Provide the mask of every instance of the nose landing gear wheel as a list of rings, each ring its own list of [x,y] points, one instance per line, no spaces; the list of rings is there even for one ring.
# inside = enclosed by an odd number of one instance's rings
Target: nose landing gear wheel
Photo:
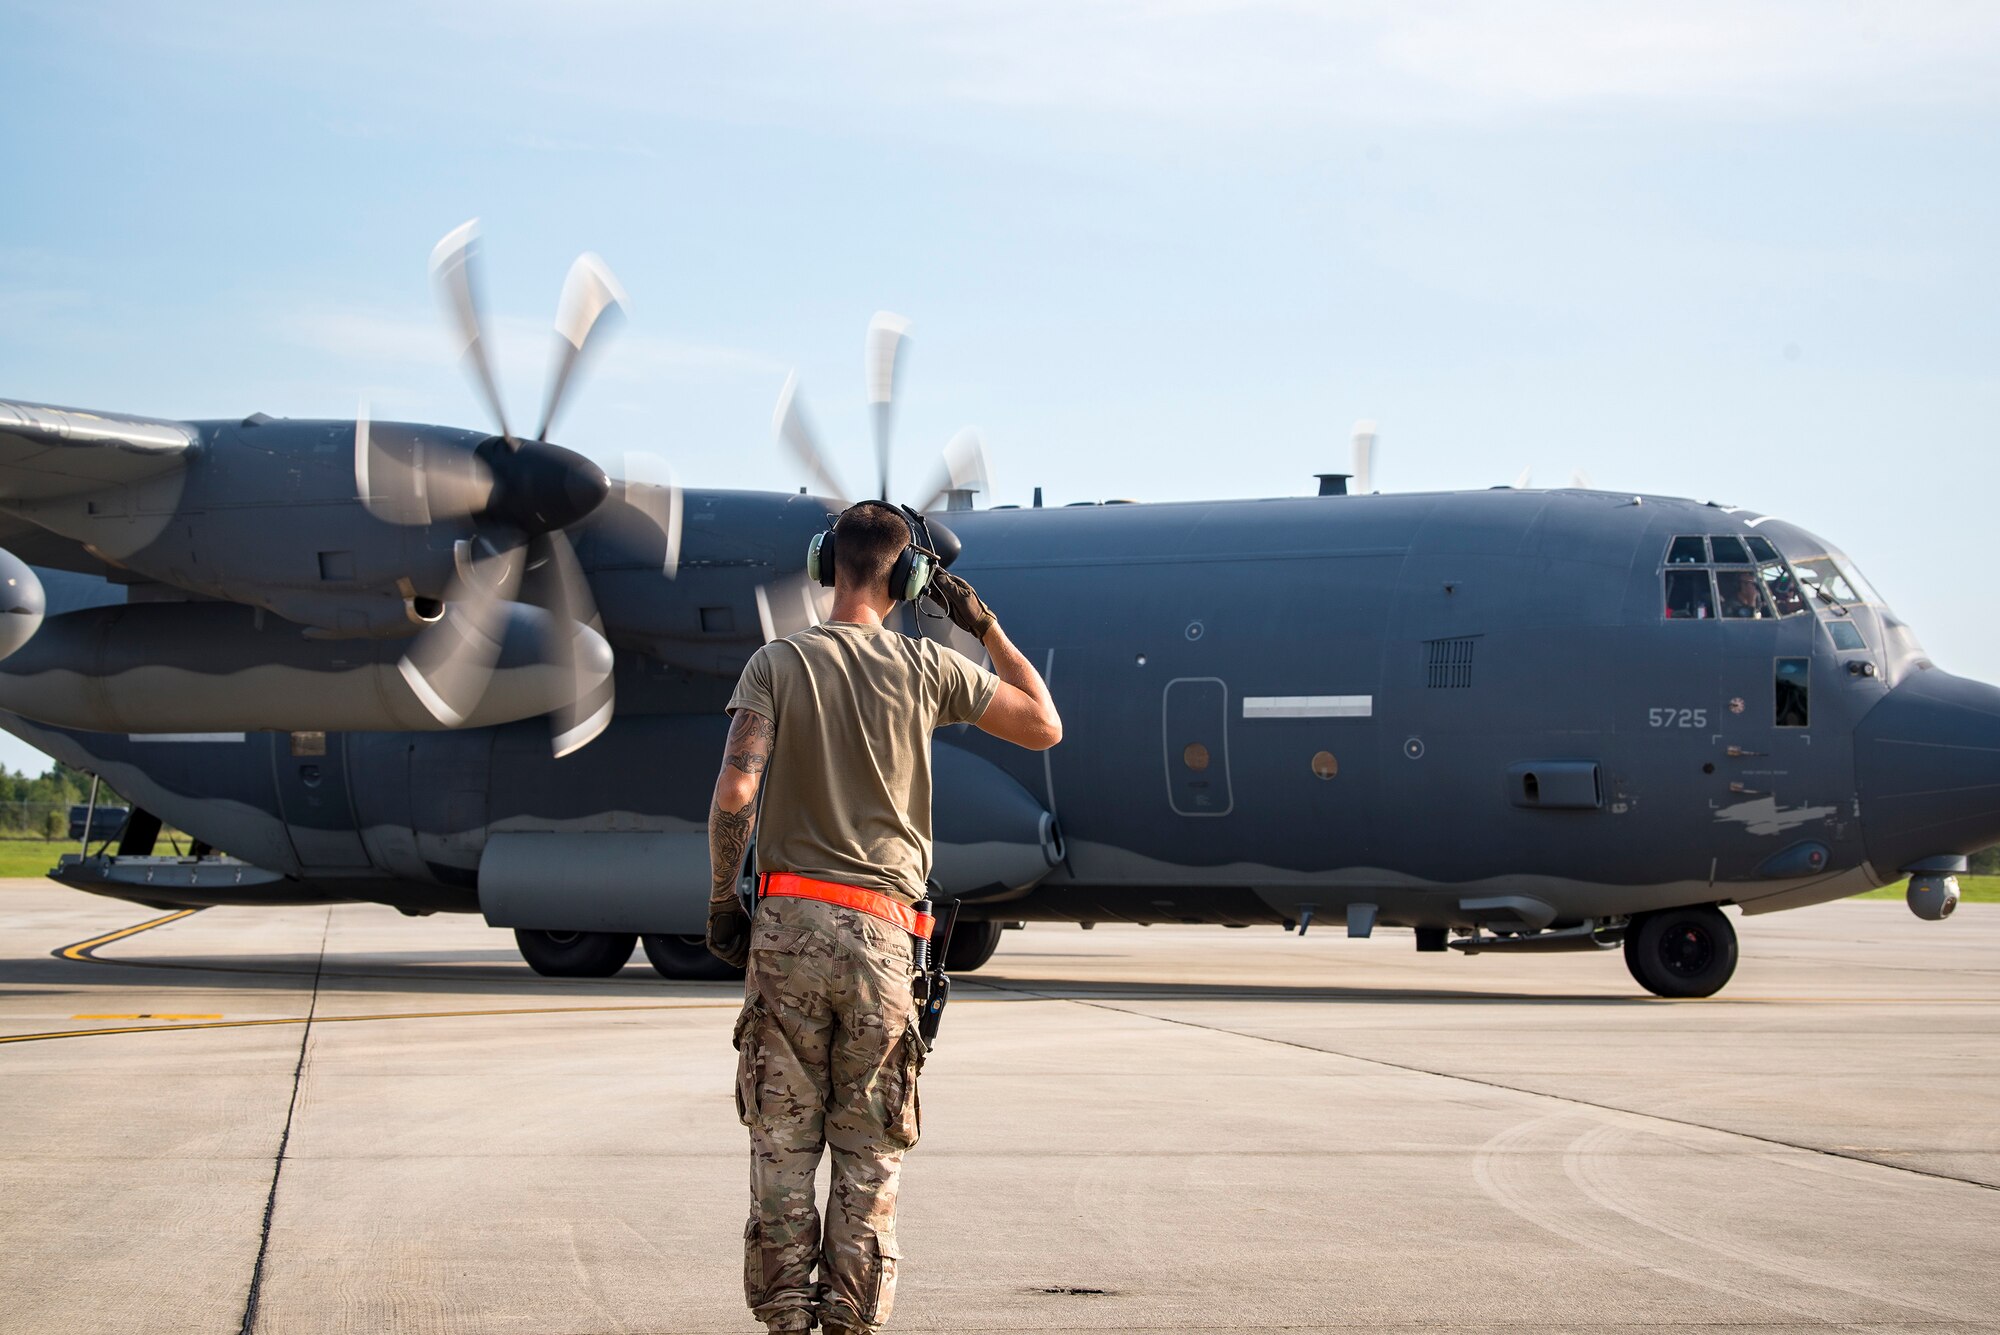
[[[1738,959],[1737,936],[1728,918],[1712,904],[1645,913],[1631,927],[1625,936],[1624,951],[1629,971],[1639,984],[1659,996],[1674,998],[1707,997],[1719,991],[1731,978]]]
[[[731,966],[708,951],[703,935],[649,934],[640,937],[646,956],[657,973],[665,979],[681,981],[724,981],[744,978],[744,969]]]
[[[515,929],[517,946],[535,973],[552,977],[609,977],[619,972],[629,959],[636,945],[636,938],[630,934],[591,932],[569,932]]]

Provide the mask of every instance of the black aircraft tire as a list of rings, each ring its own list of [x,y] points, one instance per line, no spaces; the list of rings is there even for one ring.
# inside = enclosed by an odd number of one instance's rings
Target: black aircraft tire
[[[637,943],[633,934],[593,932],[557,932],[516,928],[515,933],[518,949],[534,971],[542,976],[599,978],[613,976],[621,970],[630,958]]]
[[[955,925],[945,956],[944,964],[947,973],[961,973],[975,971],[991,960],[1000,942],[1003,928],[1000,922],[961,922]]]
[[[1642,914],[1625,934],[1624,951],[1629,971],[1639,984],[1659,996],[1673,998],[1708,997],[1719,991],[1731,978],[1738,959],[1737,936],[1728,918],[1714,905],[1701,905]]]
[[[674,981],[716,981],[741,980],[746,970],[728,964],[708,951],[703,936],[694,935],[643,934],[640,942],[651,965],[662,978]]]

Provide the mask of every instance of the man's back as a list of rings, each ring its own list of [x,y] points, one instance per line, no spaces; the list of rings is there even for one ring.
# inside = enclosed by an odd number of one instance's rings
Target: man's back
[[[751,659],[729,704],[769,718],[777,726],[765,777],[765,803],[785,819],[765,823],[758,842],[757,871],[785,871],[889,894],[909,903],[923,897],[932,851],[930,738],[935,727],[978,720],[997,690],[997,679],[948,648],[876,625],[834,621],[768,645]]]

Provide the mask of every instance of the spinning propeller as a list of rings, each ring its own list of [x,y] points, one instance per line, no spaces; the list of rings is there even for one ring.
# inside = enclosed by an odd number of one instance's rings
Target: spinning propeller
[[[588,744],[612,717],[611,656],[594,599],[566,530],[598,509],[615,485],[594,462],[547,441],[570,387],[624,304],[624,293],[602,259],[587,253],[575,260],[565,281],[557,311],[555,352],[537,435],[519,440],[510,427],[493,369],[480,294],[477,224],[470,221],[442,238],[430,258],[431,277],[475,384],[500,432],[471,448],[403,427],[373,426],[364,410],[355,424],[356,491],[371,514],[389,523],[422,526],[438,519],[471,519],[475,534],[455,546],[456,572],[445,593],[443,611],[419,632],[398,667],[411,688],[440,722],[454,728],[470,718],[486,693],[504,644],[512,637],[541,645],[566,676],[565,703],[551,714],[552,750],[559,757]],[[659,484],[628,481],[617,484],[622,501],[650,517],[664,535],[666,573],[678,565],[680,498],[669,477]]]
[[[865,343],[865,375],[876,461],[876,499],[888,501],[896,379],[909,343],[909,320],[887,311],[877,312],[868,325]],[[777,439],[805,469],[817,493],[845,509],[852,496],[834,473],[804,412],[796,370],[784,383],[774,412],[773,427]],[[954,497],[990,491],[990,472],[982,436],[969,426],[958,432],[947,444],[918,512],[927,514]],[[821,589],[801,574],[758,587],[756,597],[765,640],[781,638],[821,619]],[[930,522],[945,565],[958,554],[958,541],[941,523]]]

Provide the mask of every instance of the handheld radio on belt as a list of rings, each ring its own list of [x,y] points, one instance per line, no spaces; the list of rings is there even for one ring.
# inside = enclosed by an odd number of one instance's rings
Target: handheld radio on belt
[[[944,969],[944,962],[959,909],[959,900],[947,901],[942,914],[936,915],[936,924],[928,941],[919,936],[913,936],[916,973],[912,987],[919,1014],[919,1032],[927,1049],[935,1045],[943,1011],[949,999],[950,979]],[[927,898],[914,906],[919,914],[933,914],[933,902]]]

